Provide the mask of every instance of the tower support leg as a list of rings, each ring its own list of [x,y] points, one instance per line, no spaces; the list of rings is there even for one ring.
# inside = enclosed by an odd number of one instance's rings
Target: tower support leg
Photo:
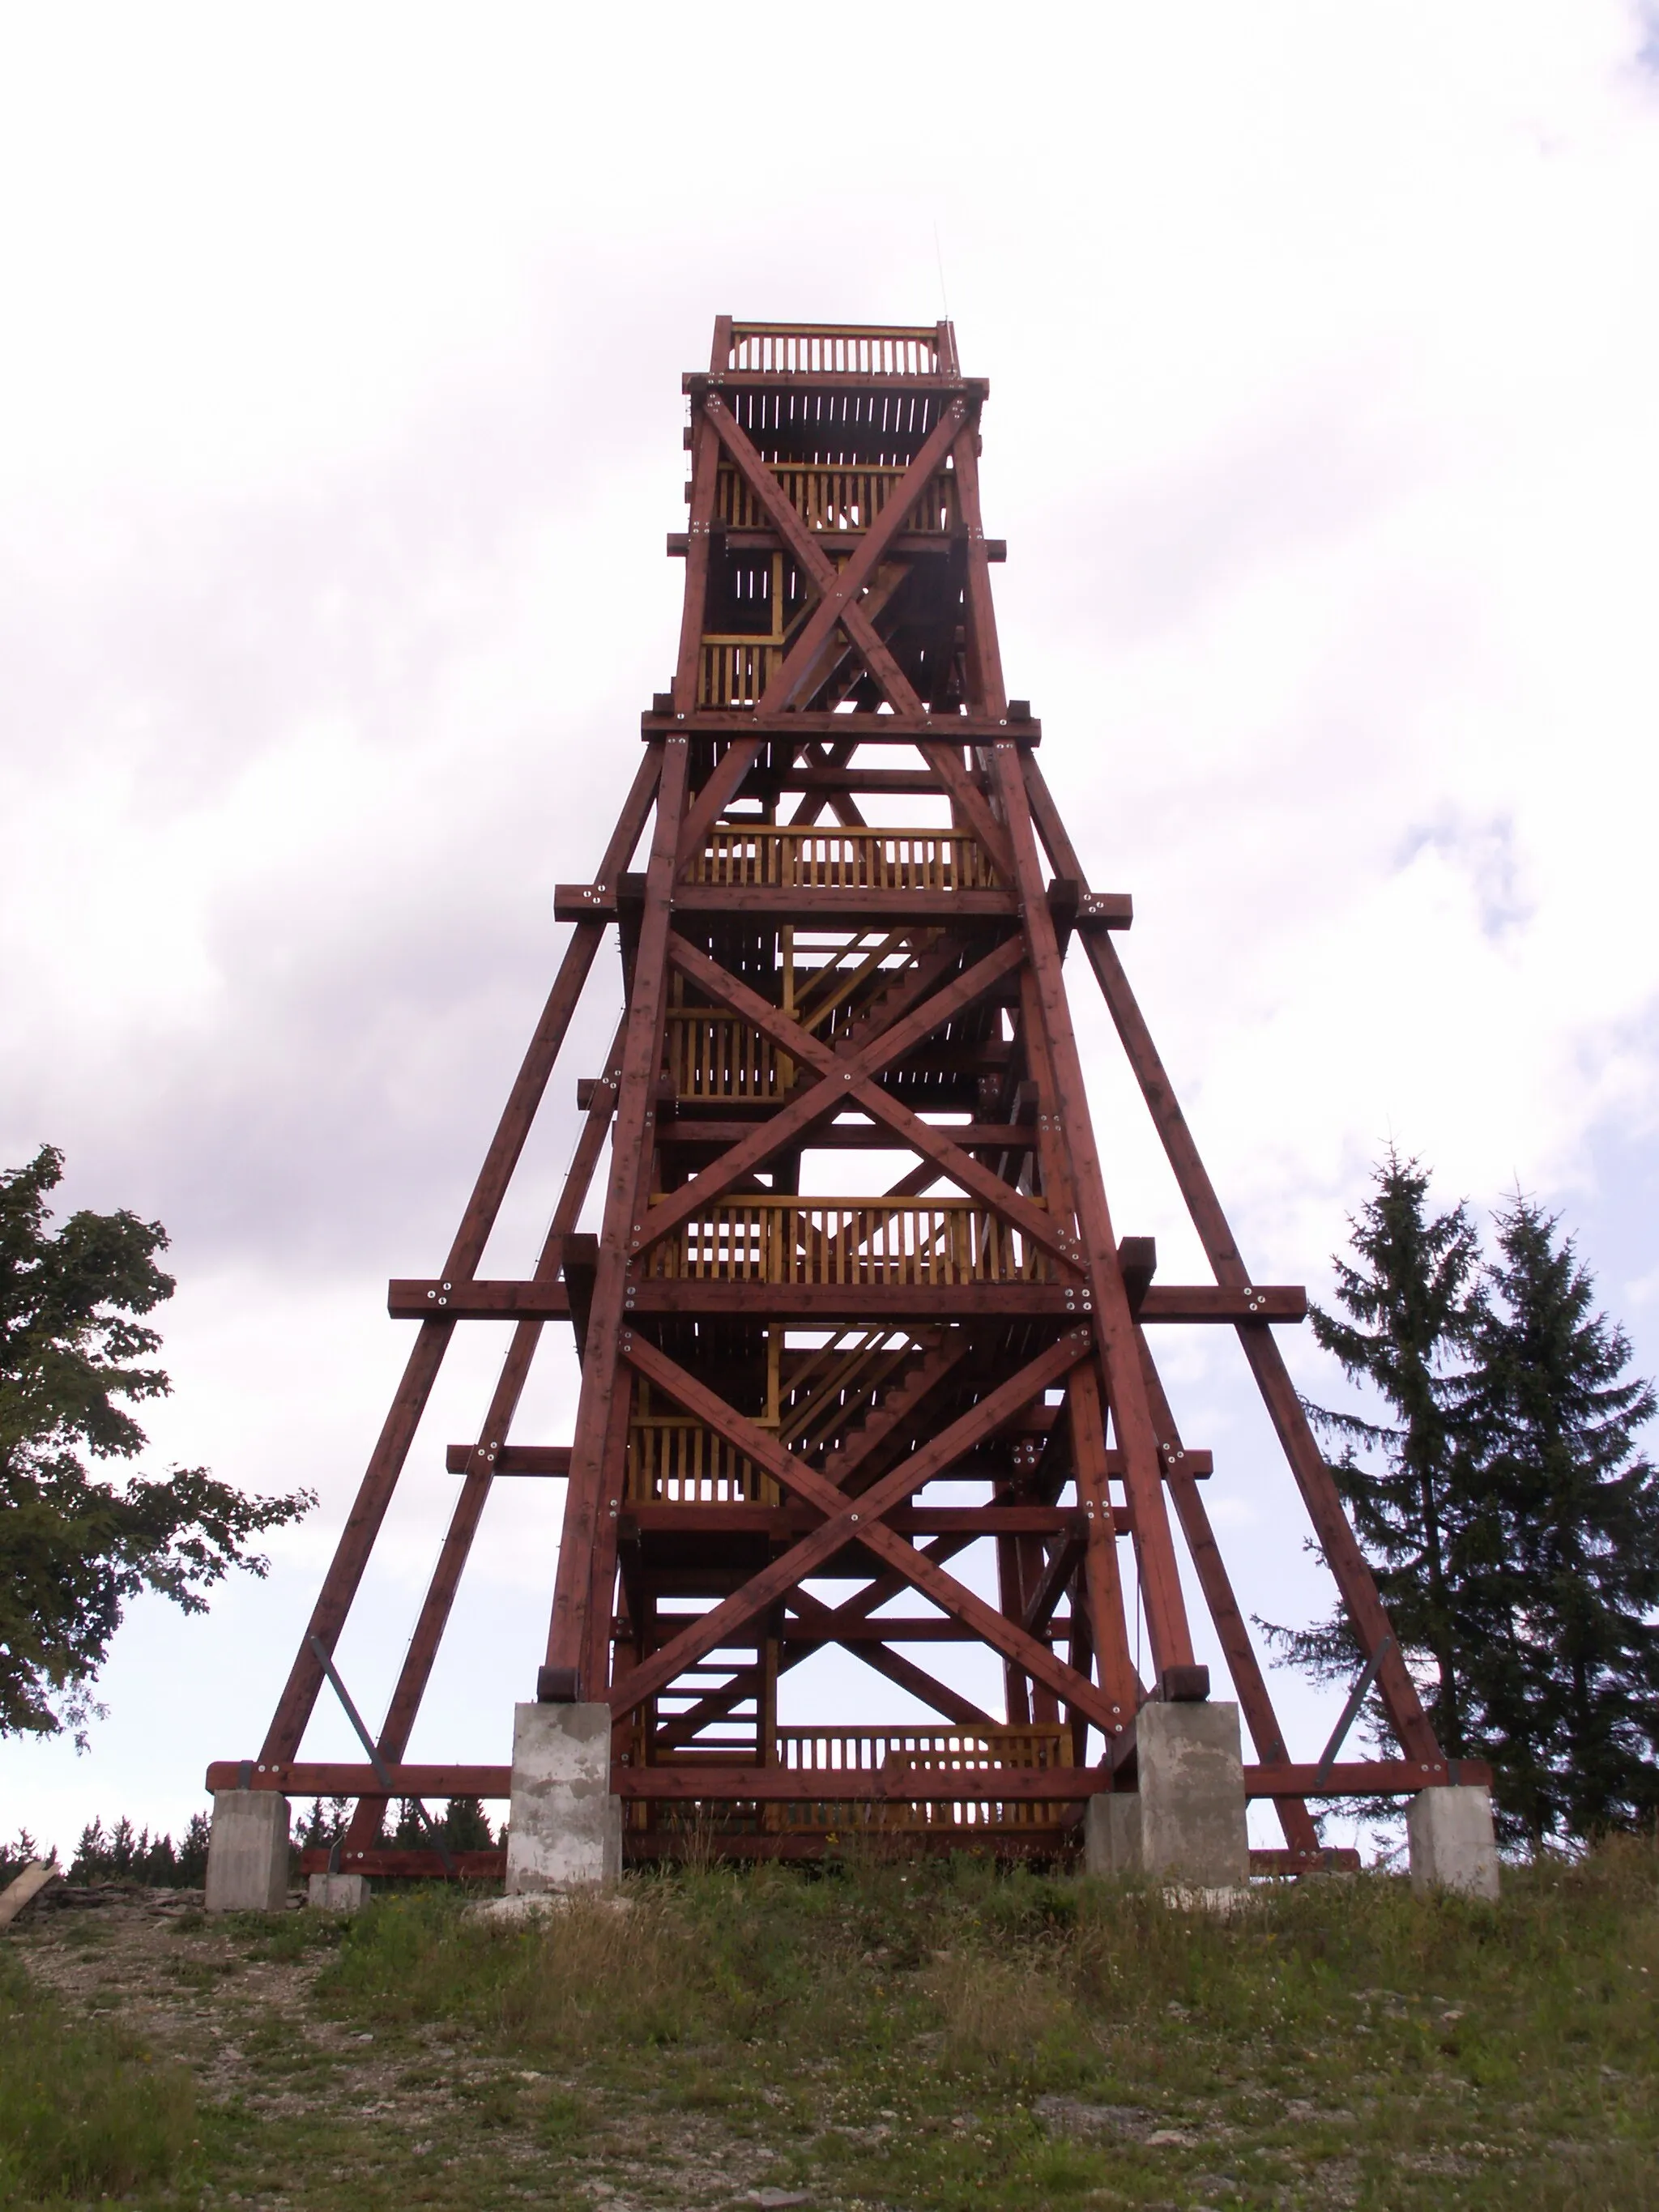
[[[210,1913],[237,1911],[281,1911],[286,1908],[289,1876],[290,1807],[287,1797],[270,1790],[234,1790],[215,1793],[204,1894],[204,1909]]]
[[[1094,1796],[1088,1802],[1085,1839],[1085,1868],[1090,1873],[1173,1881],[1198,1891],[1232,1891],[1249,1881],[1249,1854],[1238,1708],[1233,1702],[1153,1702],[1142,1705],[1136,1722],[1137,1789]]]
[[[1490,1791],[1485,1785],[1461,1785],[1424,1789],[1413,1799],[1407,1815],[1412,1887],[1420,1893],[1435,1889],[1450,1890],[1496,1901],[1499,1893],[1499,1870]]]
[[[622,1802],[610,1790],[613,1719],[608,1703],[533,1703],[516,1705],[506,1884],[508,1894],[537,1894],[617,1881],[621,1875]]]

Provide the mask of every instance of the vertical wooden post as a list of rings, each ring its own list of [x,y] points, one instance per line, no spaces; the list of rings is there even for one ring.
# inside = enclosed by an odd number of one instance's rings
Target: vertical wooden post
[[[548,1648],[548,1665],[580,1669],[591,1665],[587,1634],[596,1522],[605,1480],[610,1410],[614,1392],[626,1382],[618,1373],[617,1339],[623,1320],[628,1270],[649,1181],[656,1081],[660,1068],[675,858],[686,794],[688,740],[676,736],[665,741],[623,1058],[621,1087],[612,1139],[612,1166],[589,1320],[587,1343]]]

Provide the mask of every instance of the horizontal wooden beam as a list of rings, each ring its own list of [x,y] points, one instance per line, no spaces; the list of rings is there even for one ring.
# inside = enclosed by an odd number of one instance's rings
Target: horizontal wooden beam
[[[815,1646],[826,1642],[851,1645],[889,1643],[896,1644],[965,1642],[983,1643],[983,1638],[964,1624],[948,1616],[901,1616],[882,1615],[835,1620],[813,1615],[805,1618],[787,1617],[781,1632],[784,1645]],[[1033,1632],[1042,1640],[1069,1633],[1069,1622],[1052,1630],[1047,1625]]]
[[[953,1773],[930,1770],[895,1771],[612,1768],[612,1790],[624,1798],[726,1802],[929,1802],[1031,1799],[1059,1802],[1092,1796],[1112,1787],[1112,1776],[1102,1766],[1048,1769],[994,1768]],[[1246,1765],[1243,1791],[1249,1799],[1414,1795],[1419,1789],[1457,1784],[1492,1785],[1492,1768],[1480,1761],[1419,1763],[1398,1759],[1338,1763],[1324,1770],[1309,1764]],[[368,1764],[329,1761],[255,1762],[216,1761],[207,1769],[206,1787],[212,1792],[246,1786],[294,1796],[385,1796],[384,1785]],[[397,1763],[388,1766],[392,1793],[398,1796],[507,1798],[512,1794],[508,1766]]]
[[[700,1120],[679,1101],[673,1109],[659,1108],[658,1144],[678,1146],[703,1144],[727,1148],[750,1134],[769,1109],[747,1120]],[[927,1125],[965,1151],[1024,1152],[1036,1148],[1036,1129],[1018,1124],[931,1121]],[[801,1140],[802,1149],[811,1151],[905,1150],[890,1128],[883,1123],[818,1123]]]
[[[907,1859],[952,1856],[966,1849],[989,1850],[998,1859],[1052,1858],[1074,1846],[1079,1836],[1083,1807],[1064,1804],[1054,1823],[1022,1820],[1017,1826],[975,1823],[969,1830],[951,1823],[901,1830],[902,1849]],[[848,1826],[838,1830],[815,1827],[769,1832],[717,1832],[706,1847],[722,1861],[811,1863],[835,1855],[848,1840]],[[677,1862],[704,1848],[697,1831],[667,1827],[657,1830],[623,1829],[623,1865]]]
[[[806,1506],[773,1506],[744,1503],[658,1503],[630,1504],[623,1501],[621,1520],[645,1533],[663,1531],[688,1535],[707,1533],[756,1534],[784,1537],[811,1530],[823,1516]],[[889,1527],[906,1535],[963,1534],[970,1536],[1042,1535],[1083,1532],[1086,1519],[1080,1508],[1037,1505],[994,1506],[896,1507],[883,1517]],[[1129,1516],[1120,1509],[1117,1512],[1117,1534],[1129,1533]]]
[[[1017,918],[1018,903],[1012,891],[998,890],[929,890],[846,886],[793,886],[755,884],[683,883],[675,885],[672,900],[676,914],[733,914],[800,922],[803,919],[848,927],[880,923],[942,924],[953,921]],[[617,887],[594,884],[558,884],[555,890],[555,920],[561,922],[617,919],[620,908]],[[623,885],[620,904],[629,903],[629,886]]]
[[[1041,723],[1035,719],[1006,720],[943,713],[926,715],[921,723],[885,713],[854,714],[792,710],[760,718],[752,708],[705,708],[684,715],[652,711],[641,715],[641,736],[646,741],[677,735],[727,736],[788,744],[823,738],[859,744],[915,744],[919,737],[967,745],[981,745],[1000,739],[1026,747],[1040,744]]]
[[[735,1502],[653,1500],[623,1507],[642,1528],[669,1526],[691,1532],[726,1527],[733,1530],[816,1524],[812,1516],[799,1519],[800,1509]],[[983,1516],[986,1534],[1050,1534],[1082,1526],[1074,1508],[1045,1505],[915,1509],[924,1517],[945,1514]],[[556,1478],[568,1477],[572,1446],[501,1446],[492,1465],[495,1475]],[[1212,1453],[1187,1449],[1179,1464],[1179,1473],[1195,1480],[1207,1479],[1213,1472]],[[476,1446],[453,1442],[446,1448],[446,1469],[452,1474],[466,1474]],[[1012,1433],[1036,1434],[1054,1425],[1042,1419],[1061,1409],[1048,1407],[1033,1408],[1029,1427],[1023,1424]],[[1114,1449],[1107,1454],[1107,1474],[1121,1480],[1121,1454]],[[895,1528],[907,1525],[898,1516],[890,1516]],[[962,1480],[963,1462],[951,1479]],[[950,1533],[941,1524],[933,1533]]]
[[[1095,1767],[939,1769],[906,1765],[902,1753],[886,1768],[869,1770],[829,1769],[806,1771],[775,1768],[684,1765],[612,1769],[612,1791],[627,1802],[1073,1802],[1110,1791],[1110,1774]]]
[[[984,1319],[1074,1319],[1087,1312],[1087,1292],[1062,1285],[1022,1282],[956,1284],[778,1284],[750,1279],[652,1279],[629,1285],[629,1311],[635,1316],[751,1316],[776,1322],[864,1321],[870,1324]],[[396,1319],[568,1320],[571,1315],[567,1285],[532,1281],[393,1279],[388,1288],[388,1312]],[[1152,1285],[1137,1316],[1143,1323],[1231,1325],[1247,1321],[1294,1322],[1306,1318],[1306,1291],[1300,1285],[1263,1285],[1240,1291],[1213,1286]]]
[[[371,1764],[334,1761],[240,1762],[226,1760],[210,1763],[205,1776],[209,1791],[229,1790],[246,1787],[296,1796],[386,1796],[386,1789]],[[427,1798],[460,1796],[506,1799],[511,1796],[510,1766],[452,1764],[414,1764],[386,1762],[393,1796]],[[246,1784],[241,1778],[245,1764],[248,1769]]]
[[[566,1478],[568,1474],[573,1446],[524,1446],[509,1444],[499,1447],[489,1466],[494,1476]],[[446,1469],[452,1474],[465,1474],[468,1471],[477,1446],[451,1443],[446,1449]]]
[[[437,1850],[383,1845],[356,1849],[347,1844],[341,1848],[338,1870],[386,1880],[457,1880],[465,1881],[501,1881],[505,1876],[507,1852],[504,1845],[471,1850],[449,1850],[447,1867]],[[302,1849],[299,1856],[299,1872],[305,1875],[330,1872],[333,1856],[330,1846]]]
[[[672,897],[675,914],[732,914],[848,927],[895,923],[942,924],[987,919],[1018,919],[1018,896],[1012,890],[930,890],[867,887],[702,883],[676,884]],[[615,920],[634,896],[634,880],[624,877],[621,884],[561,884],[555,887],[555,919],[561,923]],[[1126,931],[1133,926],[1133,898],[1127,893],[1089,892],[1079,901],[1057,892],[1051,902],[1066,921]]]
[[[1422,1788],[1455,1784],[1492,1785],[1493,1771],[1487,1763],[1472,1760],[1419,1763],[1401,1759],[1334,1763],[1322,1770],[1316,1763],[1248,1765],[1243,1768],[1247,1796],[1252,1798],[1413,1795]]]
[[[1278,1847],[1251,1848],[1248,1856],[1251,1876],[1282,1876],[1308,1873],[1358,1873],[1361,1868],[1361,1855],[1357,1849],[1340,1847],[1316,1848],[1310,1851]]]
[[[683,393],[695,397],[707,391],[766,392],[783,389],[887,394],[906,391],[948,397],[965,396],[982,399],[989,389],[988,380],[933,374],[779,368],[684,372],[682,380]]]
[[[890,553],[904,559],[947,556],[956,545],[968,542],[966,531],[902,532],[891,542]],[[726,528],[723,533],[727,552],[738,555],[767,553],[783,549],[784,541],[777,532],[763,529]],[[666,557],[686,558],[690,540],[689,532],[668,532],[665,543]],[[988,538],[982,541],[987,560],[992,563],[1006,562],[1007,540]],[[831,550],[856,545],[863,532],[837,530],[833,538],[825,533],[825,542]]]

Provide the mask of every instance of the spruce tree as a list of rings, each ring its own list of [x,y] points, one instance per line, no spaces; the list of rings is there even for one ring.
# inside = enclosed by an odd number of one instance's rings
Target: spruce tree
[[[1467,1560],[1473,1607],[1484,1632],[1467,1659],[1485,1752],[1495,1764],[1502,1825],[1518,1839],[1580,1838],[1659,1813],[1659,1478],[1639,1448],[1638,1431],[1656,1412],[1653,1387],[1629,1375],[1630,1346],[1623,1330],[1594,1310],[1595,1283],[1553,1215],[1520,1194],[1495,1218],[1500,1256],[1487,1272],[1490,1295],[1478,1318],[1475,1366],[1464,1413],[1474,1439],[1470,1527],[1480,1553]]]
[[[1369,1559],[1403,1653],[1427,1680],[1424,1703],[1443,1747],[1453,1757],[1472,1751],[1465,1653],[1471,1630],[1462,1580],[1468,1528],[1466,1376],[1483,1308],[1479,1242],[1464,1201],[1437,1213],[1428,1206],[1429,1174],[1392,1148],[1375,1172],[1373,1193],[1351,1225],[1353,1261],[1334,1258],[1340,1316],[1314,1306],[1310,1316],[1316,1341],[1336,1357],[1349,1381],[1369,1388],[1381,1401],[1377,1419],[1308,1406],[1316,1429],[1341,1449],[1330,1468]],[[1296,1632],[1261,1624],[1292,1659],[1324,1680],[1350,1679],[1364,1661],[1346,1615],[1340,1613],[1312,1629]]]

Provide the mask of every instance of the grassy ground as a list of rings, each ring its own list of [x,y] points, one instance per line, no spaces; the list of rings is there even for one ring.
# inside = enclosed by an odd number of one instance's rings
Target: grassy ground
[[[1492,2207],[1615,2212],[1659,2205],[1659,1852],[1624,1844],[1579,1867],[1510,1875],[1500,1906],[1414,1899],[1401,1881],[1374,1876],[1277,1887],[1231,1922],[1176,1912],[1153,1897],[1070,1879],[864,1860],[814,1876],[780,1868],[643,1878],[526,1928],[488,1923],[441,1892],[386,1898],[349,1927],[302,1915],[213,1923],[174,1904],[32,1913],[10,1948],[66,2005],[55,2015],[7,1983],[15,2033],[0,2044],[0,2115],[33,2051],[58,2037],[85,2094],[141,2100],[149,2165],[74,2166],[64,2125],[0,2183],[0,2203],[21,2206],[130,2191],[137,2202],[402,2212],[404,2207],[597,2206],[608,2212],[756,2203],[1040,2212],[1078,2206]]]

